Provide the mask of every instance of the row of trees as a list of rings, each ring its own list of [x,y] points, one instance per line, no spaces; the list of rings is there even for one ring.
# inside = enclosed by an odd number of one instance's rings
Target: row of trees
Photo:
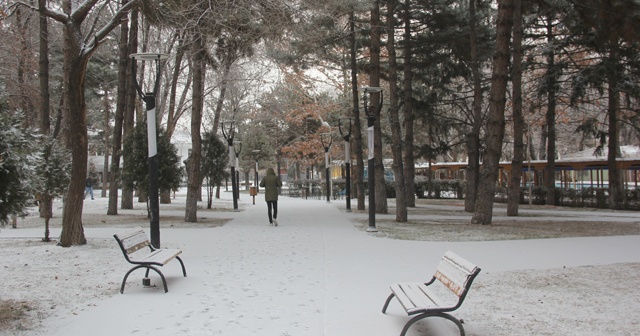
[[[318,15],[303,28],[296,29],[287,43],[274,53],[290,67],[290,75],[282,84],[288,91],[301,92],[285,103],[280,99],[286,117],[281,118],[291,132],[285,139],[284,150],[301,163],[315,158],[307,153],[321,148],[318,142],[294,134],[305,119],[320,116],[334,124],[341,115],[354,117],[356,133],[354,148],[362,149],[356,88],[363,85],[383,86],[387,97],[383,115],[376,127],[377,189],[376,212],[387,212],[382,173],[382,157],[393,157],[397,195],[406,195],[406,207],[415,205],[413,159],[468,160],[465,209],[474,214],[472,222],[486,224],[491,222],[494,189],[500,160],[512,160],[515,167],[527,158],[549,160],[544,186],[551,191],[555,188],[555,159],[590,146],[595,153],[608,153],[610,207],[619,208],[622,182],[615,164],[620,145],[638,145],[638,88],[637,39],[633,32],[638,23],[638,6],[632,1],[497,1],[372,1],[369,12],[350,12],[348,6]],[[334,82],[341,95],[337,97],[319,94],[299,75],[306,66],[340,73]],[[510,182],[508,214],[517,216],[521,170],[516,168]],[[397,221],[406,220],[405,200],[398,198]],[[554,192],[548,192],[546,203],[555,205]],[[356,155],[356,169],[362,168],[362,158]],[[362,171],[356,171],[356,181],[361,182]],[[359,198],[358,209],[364,209],[364,199]],[[273,112],[265,109],[263,114],[273,116]]]
[[[22,111],[31,125],[50,137],[59,132],[72,155],[71,176],[86,176],[87,152],[99,151],[112,156],[108,214],[117,215],[123,135],[133,132],[135,123],[144,120],[144,111],[135,100],[131,71],[147,75],[142,84],[154,82],[144,64],[136,68],[127,55],[138,52],[159,51],[172,55],[163,68],[163,82],[157,110],[168,140],[184,125],[191,135],[192,149],[186,173],[188,182],[185,221],[195,221],[202,175],[202,131],[217,133],[222,119],[235,119],[242,137],[245,166],[255,159],[279,162],[282,155],[297,169],[322,161],[319,133],[335,130],[339,117],[352,117],[358,209],[364,209],[362,130],[358,87],[383,86],[386,98],[382,116],[377,119],[375,145],[377,192],[385,193],[382,157],[393,157],[397,199],[396,220],[407,221],[407,207],[415,206],[413,166],[416,159],[469,159],[465,209],[474,213],[473,223],[491,223],[491,209],[498,162],[507,158],[520,165],[526,156],[548,160],[547,187],[553,189],[554,158],[588,142],[608,148],[611,207],[617,207],[621,179],[614,165],[620,144],[637,144],[638,46],[635,35],[638,7],[633,0],[582,1],[574,0],[500,1],[448,0],[403,1],[395,0],[307,1],[162,1],[129,0],[117,4],[108,0],[56,1],[41,0],[37,3],[20,2],[3,6],[3,37],[17,43],[4,43],[2,81],[9,112]],[[63,214],[62,246],[85,243],[81,220],[83,179],[73,178],[69,184]],[[508,214],[517,215],[519,175],[513,175]],[[133,207],[133,186],[124,186],[120,208]],[[376,212],[387,212],[386,196],[377,195]],[[87,129],[95,130],[99,140],[91,145]],[[257,158],[251,156],[252,149],[261,149]],[[546,203],[554,204],[552,191]]]

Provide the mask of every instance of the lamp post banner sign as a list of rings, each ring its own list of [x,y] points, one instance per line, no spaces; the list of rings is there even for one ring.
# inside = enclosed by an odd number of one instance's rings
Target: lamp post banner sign
[[[147,111],[147,120],[148,152],[148,157],[154,157],[157,153],[156,117],[156,111],[155,107]]]
[[[374,128],[373,126],[369,126],[368,129],[367,136],[368,134],[368,150],[369,148],[368,159],[370,160],[374,158]]]

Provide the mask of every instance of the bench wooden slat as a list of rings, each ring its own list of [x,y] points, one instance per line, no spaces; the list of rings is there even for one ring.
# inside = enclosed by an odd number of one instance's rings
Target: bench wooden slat
[[[133,253],[143,248],[150,246],[150,243],[145,232],[141,228],[137,228],[134,230],[125,232],[121,234],[117,234],[118,239],[122,242],[124,248],[127,252],[127,254]]]
[[[476,265],[458,255],[451,251],[447,251],[443,257],[443,258],[448,260],[452,263],[455,264],[462,269],[468,274],[474,273],[477,267]]]
[[[454,269],[452,268],[450,264],[444,263],[436,269],[435,277],[455,294],[459,297],[462,293],[464,289],[465,278],[461,279]]]
[[[410,315],[430,309],[437,309],[443,306],[442,301],[438,299],[438,297],[431,292],[424,283],[404,283],[400,284],[397,284],[391,287],[398,300],[407,312]]]
[[[463,294],[465,288],[470,276],[475,270],[476,266],[458,256],[452,252],[448,251],[440,262],[437,268],[435,276],[440,281],[459,297]]]
[[[144,255],[143,258],[136,259],[135,257],[130,259],[134,262],[155,263],[165,265],[177,256],[181,254],[182,251],[178,249],[162,249],[153,251],[151,254]]]

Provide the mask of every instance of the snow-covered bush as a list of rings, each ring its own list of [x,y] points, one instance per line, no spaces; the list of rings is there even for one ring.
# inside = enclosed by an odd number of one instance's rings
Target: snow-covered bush
[[[5,111],[0,111],[0,225],[5,225],[11,216],[21,216],[25,214],[25,209],[35,198],[35,193],[41,183],[35,171],[36,164],[40,158],[35,149],[37,136],[32,130],[21,127],[22,119],[21,115],[13,116]]]

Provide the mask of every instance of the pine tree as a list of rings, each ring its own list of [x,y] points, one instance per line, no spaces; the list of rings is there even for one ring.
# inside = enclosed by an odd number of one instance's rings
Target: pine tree
[[[23,121],[21,115],[13,116],[7,112],[5,103],[0,101],[0,226],[4,226],[12,216],[21,216],[26,215],[25,210],[34,200],[35,193],[42,184],[35,170],[37,164],[40,160],[40,156],[36,150],[36,135],[32,129],[22,127]]]
[[[220,186],[225,179],[229,177],[229,173],[225,169],[228,163],[228,146],[213,132],[207,132],[203,134],[203,145],[201,167],[201,172],[207,188],[207,209],[212,209],[213,192],[214,188]]]

